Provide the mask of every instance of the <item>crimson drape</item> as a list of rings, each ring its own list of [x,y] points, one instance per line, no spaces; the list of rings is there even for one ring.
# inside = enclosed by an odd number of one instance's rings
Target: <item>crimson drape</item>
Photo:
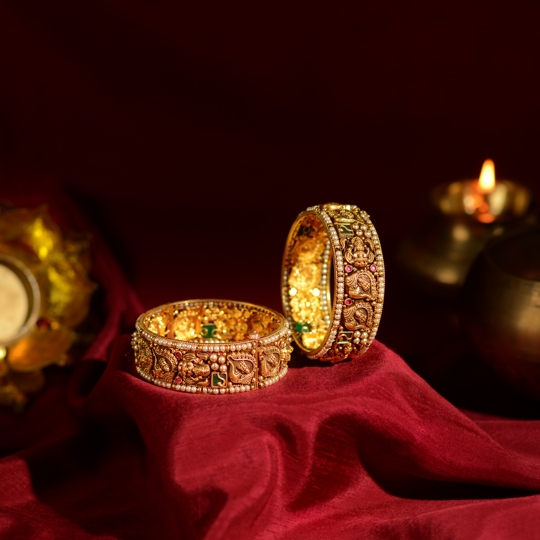
[[[376,340],[366,355],[332,366],[309,362],[294,352],[288,376],[272,387],[244,394],[217,396],[183,394],[154,386],[136,377],[127,332],[142,307],[98,233],[94,232],[94,276],[104,293],[104,327],[72,372],[53,367],[47,371],[48,385],[21,416],[2,410],[0,416],[2,438],[0,532],[4,538],[231,538],[290,539],[311,538],[538,538],[540,533],[540,421],[517,420],[458,410],[411,370],[399,356]]]

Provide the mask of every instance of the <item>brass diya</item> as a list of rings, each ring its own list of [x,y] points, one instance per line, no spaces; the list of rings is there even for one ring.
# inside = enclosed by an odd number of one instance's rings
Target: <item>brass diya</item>
[[[46,207],[32,209],[16,207],[0,201],[0,405],[6,405],[21,411],[31,395],[35,393],[43,386],[45,381],[42,369],[52,364],[65,365],[70,361],[69,350],[79,339],[77,328],[89,313],[91,297],[96,285],[89,279],[90,263],[90,249],[87,235],[74,233],[63,229],[53,221]]]
[[[516,229],[490,241],[472,266],[460,295],[461,317],[463,329],[481,358],[491,366],[509,383],[528,397],[540,401],[540,226]]]
[[[398,261],[412,282],[426,292],[440,297],[455,298],[463,284],[471,264],[490,238],[501,234],[519,224],[531,222],[535,219],[531,212],[532,201],[530,192],[523,186],[508,180],[495,180],[493,162],[486,160],[479,180],[464,180],[436,187],[430,194],[430,214],[421,227],[404,240],[398,253]],[[487,164],[492,167],[492,183],[487,187],[482,186],[482,175]]]

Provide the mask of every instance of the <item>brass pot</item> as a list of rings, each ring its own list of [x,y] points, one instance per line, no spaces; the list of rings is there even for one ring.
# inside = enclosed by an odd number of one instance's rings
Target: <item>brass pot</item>
[[[514,227],[535,222],[536,214],[533,208],[530,192],[523,186],[507,180],[499,180],[497,188],[490,196],[493,201],[491,205],[493,211],[492,222],[483,222],[467,212],[464,204],[468,187],[473,184],[474,180],[466,180],[438,186],[430,193],[430,213],[420,227],[404,239],[398,251],[397,258],[401,268],[412,284],[432,296],[454,300],[458,295],[472,263],[491,237],[500,235]]]
[[[540,402],[540,225],[512,230],[497,238],[492,239],[473,263],[462,290],[460,300],[461,311],[460,318],[465,332],[480,357],[497,371],[506,381],[523,394]]]

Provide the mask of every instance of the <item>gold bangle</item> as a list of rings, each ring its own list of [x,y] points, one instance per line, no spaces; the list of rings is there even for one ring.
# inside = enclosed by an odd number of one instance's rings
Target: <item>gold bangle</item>
[[[291,326],[293,337],[300,350],[311,359],[335,362],[366,352],[376,335],[382,312],[385,284],[383,255],[377,233],[366,212],[355,206],[332,203],[311,207],[299,214],[289,233],[284,253],[282,272],[282,296],[283,308]],[[333,295],[332,290],[331,275],[333,275]]]
[[[209,300],[193,300],[162,305],[141,315],[136,322],[136,329],[132,337],[136,368],[141,377],[156,385],[182,392],[217,394],[244,392],[268,386],[276,382],[286,374],[292,350],[291,344],[292,338],[288,323],[284,316],[270,309],[247,303],[213,299]]]

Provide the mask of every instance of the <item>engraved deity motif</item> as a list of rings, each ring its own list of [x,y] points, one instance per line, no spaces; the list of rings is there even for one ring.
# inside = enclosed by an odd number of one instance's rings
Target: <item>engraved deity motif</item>
[[[344,259],[350,264],[358,268],[364,268],[373,262],[375,258],[375,255],[371,241],[368,239],[364,239],[358,236],[349,239],[343,238],[341,241],[342,247],[344,251]]]
[[[154,377],[167,382],[171,382],[176,374],[178,361],[173,354],[168,348],[159,345],[152,348],[153,361],[153,375]]]
[[[293,257],[295,257],[298,263],[302,264],[302,265],[311,263],[317,261],[324,251],[325,243],[320,237],[320,234],[312,238],[301,238],[301,241],[296,243],[292,252]]]
[[[206,363],[194,353],[184,353],[183,360],[179,367],[179,373],[185,383],[189,385],[205,387],[209,385],[210,366]]]
[[[321,270],[320,265],[313,263],[298,265],[294,266],[290,273],[288,281],[289,286],[304,290],[310,289],[316,286],[320,282],[321,276]]]

